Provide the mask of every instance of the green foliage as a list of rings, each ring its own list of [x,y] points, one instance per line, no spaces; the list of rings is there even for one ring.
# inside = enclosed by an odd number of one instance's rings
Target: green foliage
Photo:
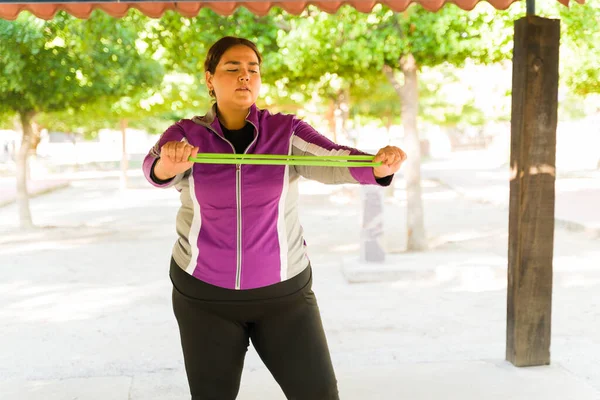
[[[48,129],[63,131],[77,131],[93,137],[96,131],[102,128],[118,129],[121,119],[127,120],[130,127],[146,130],[151,133],[161,133],[171,124],[183,118],[198,114],[210,107],[211,100],[207,94],[192,76],[181,74],[172,73],[165,76],[160,86],[156,88],[151,88],[135,93],[131,96],[123,96],[115,101],[109,102],[104,101],[83,105],[76,110],[70,108],[62,112],[40,115],[36,120]]]
[[[579,5],[574,2],[570,8],[561,7],[559,13],[562,22],[561,27],[561,65],[561,74],[564,78],[564,82],[577,94],[583,96],[594,93],[600,93],[600,3],[596,1],[590,1],[583,5]]]
[[[285,15],[279,11],[273,10],[266,16],[260,17],[253,14],[245,8],[239,8],[231,16],[222,16],[207,8],[203,8],[195,18],[185,18],[174,12],[168,12],[160,19],[151,21],[148,25],[148,29],[144,34],[144,39],[149,46],[162,54],[160,60],[168,69],[188,74],[196,77],[201,82],[204,78],[204,61],[210,46],[219,39],[225,36],[234,36],[243,37],[255,42],[264,59],[264,66],[261,70],[266,77],[270,76],[269,71],[277,71],[281,64],[281,58],[277,41],[279,30],[285,28]]]
[[[443,96],[443,87],[455,84],[454,70],[467,63],[494,63],[512,58],[513,21],[524,15],[524,4],[517,3],[504,11],[493,10],[489,4],[482,2],[469,12],[449,4],[434,14],[417,5],[410,6],[405,12],[397,13],[382,5],[376,5],[372,13],[364,14],[347,5],[331,16],[310,6],[302,16],[292,16],[273,8],[265,17],[257,17],[242,7],[230,16],[220,16],[205,7],[195,18],[185,18],[171,11],[159,19],[149,19],[134,10],[122,19],[115,19],[96,11],[87,22],[59,12],[52,21],[43,21],[23,12],[15,22],[0,21],[0,113],[8,123],[15,112],[38,112],[37,122],[54,130],[91,132],[104,127],[117,127],[120,119],[127,119],[132,126],[158,131],[174,121],[204,112],[212,102],[205,91],[203,62],[209,46],[224,35],[247,37],[256,42],[264,57],[262,72],[264,85],[259,104],[275,111],[295,112],[311,101],[325,112],[343,91],[349,91],[352,118],[382,119],[382,124],[399,123],[400,114],[398,96],[382,73],[384,63],[398,70],[400,57],[411,53],[422,71],[438,71],[420,74],[421,118],[444,126],[460,123],[481,124],[487,118],[507,118],[503,115],[489,116],[472,97],[459,101]],[[562,18],[561,61],[561,90],[568,90],[563,107],[569,115],[578,115],[577,104],[586,95],[600,92],[600,3],[574,4],[569,8],[553,3],[538,3],[539,15]]]
[[[318,79],[326,73],[334,73],[350,80],[370,74],[379,74],[385,64],[397,69],[399,57],[409,54],[414,56],[419,66],[435,66],[446,62],[456,65],[462,65],[466,59],[474,59],[486,63],[499,61],[507,57],[506,51],[512,40],[507,17],[497,17],[491,7],[482,5],[470,13],[448,4],[436,13],[432,13],[415,4],[402,13],[396,13],[384,6],[376,5],[371,14],[363,14],[350,7],[343,7],[334,15],[318,12],[312,7],[304,16],[290,20],[292,28],[288,34],[281,37],[280,44],[290,62],[288,67],[295,77],[303,79]]]
[[[436,67],[442,65],[460,67],[468,60],[484,64],[498,62],[511,56],[512,42],[512,20],[514,12],[507,11],[500,14],[488,4],[481,4],[469,13],[452,5],[445,6],[438,13],[432,13],[415,4],[402,13],[396,13],[384,6],[376,5],[371,14],[363,14],[350,7],[343,7],[334,15],[327,14],[310,7],[302,17],[289,19],[290,31],[280,35],[279,43],[286,58],[288,74],[284,81],[288,89],[299,90],[318,82],[320,96],[334,97],[339,87],[349,85],[354,117],[360,115],[375,119],[382,118],[382,124],[397,123],[400,115],[400,99],[383,74],[383,66],[387,65],[396,70],[400,69],[399,61],[401,57],[410,54],[414,56],[419,69]],[[460,104],[457,110],[452,99],[435,98],[437,94],[434,90],[421,92],[434,108],[433,112],[420,110],[426,119],[445,124],[451,124],[460,119],[481,125],[484,121],[483,114],[472,99],[469,104]]]
[[[139,50],[137,44],[138,36],[133,26],[138,18],[134,15],[122,20],[116,20],[101,12],[95,12],[89,20],[79,20],[64,13],[59,13],[51,21],[43,21],[23,12],[16,21],[0,21],[0,40],[3,45],[0,49],[0,69],[4,71],[0,78],[0,101],[5,111],[24,112],[53,112],[71,109],[80,111],[86,104],[115,101],[123,96],[132,95],[140,91],[147,90],[160,82],[163,73],[159,64]]]
[[[6,112],[3,113],[0,109],[0,129],[13,129],[14,125],[13,121],[14,117],[15,117],[13,113],[4,111]]]
[[[363,78],[356,79],[350,90],[350,97],[352,108],[351,114],[353,118],[361,117],[367,121],[379,122],[381,126],[400,123],[400,119],[401,109],[397,94],[383,73],[377,74],[367,76],[371,79]]]

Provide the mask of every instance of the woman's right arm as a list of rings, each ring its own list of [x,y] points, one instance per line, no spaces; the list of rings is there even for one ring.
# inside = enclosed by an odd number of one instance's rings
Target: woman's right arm
[[[189,156],[196,156],[199,149],[187,143],[184,133],[183,128],[177,123],[168,128],[161,136],[145,158],[143,164],[144,175],[151,184],[158,187],[169,187],[175,184],[181,180],[185,172],[190,169],[193,163],[188,161]]]

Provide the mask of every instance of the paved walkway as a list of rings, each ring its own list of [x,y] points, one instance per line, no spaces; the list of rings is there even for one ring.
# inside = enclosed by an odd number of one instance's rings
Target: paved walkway
[[[509,171],[507,165],[501,165],[484,151],[480,152],[472,152],[454,153],[449,160],[429,162],[423,165],[423,176],[441,183],[455,190],[463,196],[469,199],[499,206],[508,210],[509,200]],[[600,237],[600,170],[594,171],[571,171],[563,173],[559,172],[555,187],[556,192],[555,215],[557,224],[569,229],[589,232]]]
[[[405,240],[404,193],[398,189],[395,197],[386,201],[385,229],[389,265],[401,266],[405,274],[387,279],[371,279],[370,283],[352,283],[347,275],[348,267],[357,262],[361,210],[357,187],[330,187],[310,182],[303,182],[301,216],[314,267],[315,285],[343,399],[423,399],[600,400],[600,309],[597,302],[600,289],[600,247],[597,239],[558,227],[556,234],[552,353],[552,366],[533,368],[515,368],[505,362],[507,217],[503,208],[472,201],[431,180],[424,181],[425,221],[432,250],[422,254],[402,253]],[[177,329],[171,309],[167,264],[175,233],[173,221],[179,204],[176,191],[152,189],[140,179],[132,179],[131,190],[120,191],[118,179],[72,181],[70,187],[32,200],[33,219],[44,228],[20,233],[17,229],[16,205],[0,207],[0,327],[0,398],[26,400],[80,399],[93,400],[171,400],[188,398]],[[249,350],[239,399],[275,400],[284,398],[253,349]]]
[[[33,180],[28,182],[28,191],[31,197],[35,197],[44,194],[60,189],[65,188],[69,185],[70,181],[66,179],[52,179],[48,180]],[[0,178],[0,207],[10,204],[16,201],[17,194],[15,178]]]

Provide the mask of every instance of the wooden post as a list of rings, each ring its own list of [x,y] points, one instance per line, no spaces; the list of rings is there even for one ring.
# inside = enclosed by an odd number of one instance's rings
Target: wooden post
[[[506,359],[516,366],[546,365],[550,362],[552,281],[555,193],[555,163],[558,85],[558,64],[560,29],[560,21],[528,16],[515,22],[515,38],[513,60],[511,141],[511,166],[508,265],[507,338]]]

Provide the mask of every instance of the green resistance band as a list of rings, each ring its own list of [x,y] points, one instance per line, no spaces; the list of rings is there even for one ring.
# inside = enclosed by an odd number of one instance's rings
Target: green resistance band
[[[311,166],[344,167],[374,167],[382,165],[372,161],[374,157],[367,155],[345,156],[297,156],[285,155],[263,154],[237,154],[215,153],[200,153],[195,157],[190,157],[188,160],[196,163],[213,164],[238,164],[261,165],[288,165]]]

